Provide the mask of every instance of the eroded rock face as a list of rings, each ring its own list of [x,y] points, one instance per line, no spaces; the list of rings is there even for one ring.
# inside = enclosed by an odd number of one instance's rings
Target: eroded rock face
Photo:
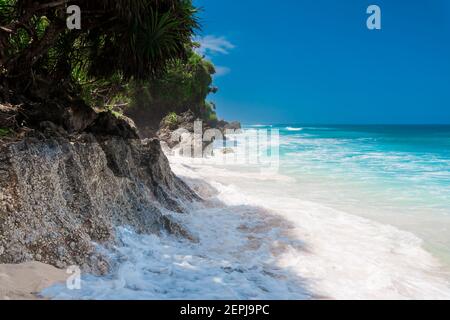
[[[29,103],[24,110],[23,122],[25,122],[26,126],[33,128],[39,128],[40,123],[45,121],[54,123],[54,124],[63,128],[69,133],[75,133],[82,132],[96,120],[98,116],[96,112],[82,101],[76,100],[66,104],[61,105],[56,103],[38,104],[33,104]]]
[[[224,128],[227,130],[241,130],[242,128],[242,126],[240,122],[236,121],[232,121],[232,122],[227,123]]]
[[[167,117],[162,120],[158,131],[157,136],[160,140],[165,142],[171,149],[180,143],[180,139],[174,139],[174,137],[180,136],[176,134],[174,136],[174,132],[178,130],[183,130],[183,132],[189,132],[194,133],[194,124],[197,119],[191,110],[177,116],[176,122],[170,123]]]
[[[98,140],[92,135],[85,134],[78,138],[70,140],[66,138],[38,138],[30,137],[18,142],[0,146],[0,263],[18,263],[35,260],[61,267],[72,265],[80,265],[86,271],[101,273],[107,271],[107,261],[97,253],[93,243],[107,245],[115,242],[115,226],[130,226],[142,233],[157,233],[163,230],[189,237],[183,229],[163,213],[166,209],[177,212],[183,212],[183,202],[199,199],[181,180],[174,176],[157,140],[125,140],[119,137]]]
[[[100,112],[97,116],[94,122],[88,127],[86,131],[93,133],[97,135],[110,136],[115,136],[122,137],[126,139],[139,139],[138,131],[133,121],[129,118],[123,116],[117,117],[112,113],[110,112]]]
[[[211,155],[213,150],[213,145],[214,139],[205,139],[204,134],[206,131],[212,129],[210,126],[202,122],[200,122],[202,137],[195,136],[199,133],[195,131],[195,121],[201,121],[197,119],[192,111],[188,111],[178,116],[175,122],[169,122],[167,117],[162,120],[160,126],[157,136],[163,145],[166,153],[169,154],[177,154],[188,157],[206,157]],[[197,148],[200,151],[196,151]]]
[[[0,103],[0,128],[15,128],[18,126],[19,108],[18,106],[8,105],[4,104],[6,105]]]
[[[217,128],[223,132],[225,133],[228,130],[238,131],[242,129],[242,126],[240,122],[236,121],[229,122],[222,120],[217,123]]]

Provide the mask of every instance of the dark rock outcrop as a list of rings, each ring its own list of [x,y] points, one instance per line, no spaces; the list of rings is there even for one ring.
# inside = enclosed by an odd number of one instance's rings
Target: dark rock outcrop
[[[161,122],[157,135],[158,139],[166,143],[171,149],[180,143],[181,136],[177,139],[173,139],[179,135],[173,133],[180,129],[185,132],[194,133],[194,124],[197,119],[192,111],[188,111],[180,115],[177,115],[175,119],[170,118],[170,116],[165,117]]]
[[[224,128],[230,130],[241,130],[242,128],[241,123],[237,121],[234,121],[227,123]]]
[[[228,130],[235,130],[233,131],[241,130],[242,128],[241,123],[237,121],[228,122],[223,120],[218,121],[218,122],[216,127],[220,130],[225,133],[227,129]]]
[[[138,131],[133,121],[126,117],[119,115],[115,115],[111,112],[102,112],[98,114],[95,121],[85,130],[99,136],[112,136],[121,137],[125,139],[139,139]]]
[[[17,106],[4,104],[0,104],[0,128],[4,128],[13,129],[17,128],[19,126],[20,108]]]
[[[82,132],[92,125],[97,118],[97,113],[89,106],[82,101],[78,100],[73,100],[69,104],[62,106],[61,104],[55,103],[38,104],[28,103],[24,109],[23,123],[27,126],[33,128],[39,128],[41,122],[51,122],[58,126],[59,126],[69,133],[77,133]]]
[[[114,243],[116,226],[130,226],[142,233],[157,233],[165,230],[189,238],[189,234],[169,216],[165,211],[182,212],[184,202],[199,199],[181,180],[174,176],[157,140],[126,140],[120,137],[111,137],[107,139],[96,139],[92,134],[84,134],[76,138],[46,138],[28,137],[20,141],[0,145],[0,263],[18,263],[35,260],[61,267],[78,264],[86,271],[102,273],[108,268],[106,259],[97,252],[94,243],[109,245]]]
[[[192,111],[188,111],[180,115],[177,115],[175,120],[173,117],[169,116],[165,118],[161,121],[160,128],[157,134],[158,139],[161,141],[167,153],[172,153],[176,152],[182,156],[195,157],[202,157],[211,155],[213,150],[212,145],[214,141],[214,136],[209,140],[204,137],[205,130],[213,129],[209,125],[196,118]],[[199,132],[195,132],[195,121],[200,121],[202,135],[196,136]],[[196,149],[200,151],[197,155]]]
[[[109,136],[121,137],[125,139],[140,139],[138,131],[134,123],[130,118],[108,111],[98,113],[93,109],[82,102],[78,102],[63,108],[57,105],[54,105],[28,104],[25,109],[17,105],[5,104],[0,104],[0,128],[15,130],[36,130],[45,133],[52,133],[57,136],[67,136],[86,132],[91,133],[97,136]]]

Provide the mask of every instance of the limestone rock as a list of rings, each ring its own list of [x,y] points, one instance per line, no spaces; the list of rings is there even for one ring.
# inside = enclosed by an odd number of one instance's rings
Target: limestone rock
[[[21,141],[0,145],[0,263],[21,263],[35,259],[59,267],[74,265],[84,266],[85,271],[101,273],[105,271],[106,259],[95,250],[94,242],[107,246],[114,243],[116,226],[131,226],[139,233],[157,233],[164,230],[190,238],[188,233],[164,212],[168,210],[182,213],[184,203],[199,199],[193,191],[173,174],[158,140],[129,140],[119,137],[110,137],[106,139],[98,139],[87,133],[76,139],[70,140],[64,137],[44,138],[28,137]]]
[[[241,130],[242,128],[241,123],[237,121],[235,121],[227,123],[224,127],[226,130]]]

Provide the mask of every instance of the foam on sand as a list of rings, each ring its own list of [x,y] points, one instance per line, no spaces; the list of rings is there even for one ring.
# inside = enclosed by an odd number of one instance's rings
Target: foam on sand
[[[204,166],[195,170],[195,175],[201,175],[204,179],[220,181],[222,187],[219,199],[232,206],[244,203],[265,208],[291,224],[290,236],[303,244],[303,250],[288,246],[277,259],[280,266],[287,269],[307,282],[315,295],[339,299],[450,299],[450,287],[447,279],[436,259],[422,248],[422,241],[413,234],[401,231],[396,228],[353,215],[316,203],[302,200],[300,195],[290,194],[288,190],[294,190],[292,181],[276,175],[262,179],[252,179],[252,174],[234,170],[219,170],[213,167]],[[176,172],[182,175],[190,175],[185,166],[179,169],[174,166]],[[267,241],[277,241],[268,237]]]

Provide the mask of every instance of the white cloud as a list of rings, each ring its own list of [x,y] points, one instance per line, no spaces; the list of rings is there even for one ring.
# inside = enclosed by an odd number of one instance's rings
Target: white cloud
[[[216,70],[215,76],[218,77],[226,75],[230,73],[231,72],[230,68],[223,66],[215,66],[215,70]]]
[[[200,44],[200,47],[196,49],[196,52],[201,55],[206,57],[207,59],[212,60],[210,55],[225,55],[229,54],[230,50],[234,49],[235,45],[233,44],[224,37],[219,37],[212,35],[208,35],[206,36],[193,39]],[[223,66],[215,66],[216,72],[215,77],[223,76],[231,72],[230,68]]]
[[[194,40],[199,43],[201,47],[196,50],[199,54],[203,55],[212,54],[229,54],[230,50],[236,47],[224,37],[217,37],[213,35],[206,35],[208,36],[199,37]]]

